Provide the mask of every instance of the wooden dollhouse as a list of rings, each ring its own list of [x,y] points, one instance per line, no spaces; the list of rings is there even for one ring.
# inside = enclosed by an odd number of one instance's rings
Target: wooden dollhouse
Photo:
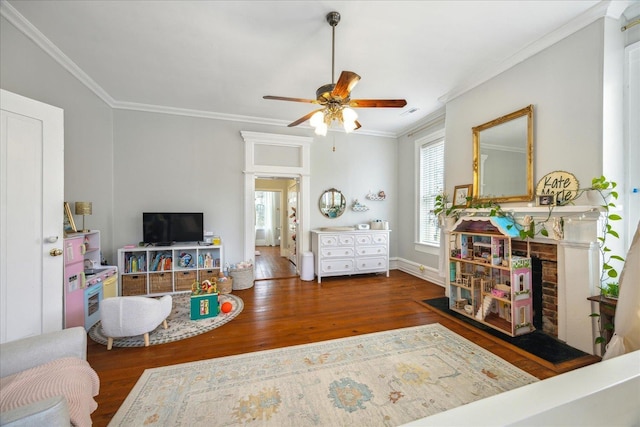
[[[521,335],[533,331],[532,284],[531,258],[511,255],[511,239],[520,237],[518,231],[506,217],[464,217],[457,221],[450,233],[449,244],[449,252],[450,274],[447,281],[451,309],[511,336]]]

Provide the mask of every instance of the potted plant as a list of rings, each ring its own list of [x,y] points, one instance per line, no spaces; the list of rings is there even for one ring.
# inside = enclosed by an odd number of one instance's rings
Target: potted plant
[[[603,210],[603,223],[600,237],[598,237],[601,260],[600,295],[609,298],[617,299],[619,294],[619,285],[617,281],[606,282],[609,280],[618,278],[618,272],[615,263],[624,263],[624,258],[618,255],[612,253],[612,251],[607,245],[607,239],[612,238],[619,238],[619,233],[611,226],[611,221],[618,221],[623,218],[619,215],[611,211],[617,207],[614,202],[619,197],[616,189],[618,183],[608,180],[603,176],[592,179],[592,186],[583,191],[592,190],[597,192],[602,201],[600,206]],[[611,322],[603,323],[600,313],[591,313],[590,316],[598,319],[599,336],[595,338],[595,343],[604,345],[606,344],[605,331],[614,331],[614,326]]]

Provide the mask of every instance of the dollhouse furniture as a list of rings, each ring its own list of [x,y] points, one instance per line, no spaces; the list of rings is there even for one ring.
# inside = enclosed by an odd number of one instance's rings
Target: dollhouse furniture
[[[2,392],[0,407],[0,426],[91,426],[90,414],[98,407],[93,397],[99,394],[99,377],[86,361],[87,337],[84,327],[76,327],[0,344],[0,381]]]
[[[531,258],[515,256],[511,255],[511,239],[519,237],[519,233],[506,217],[463,217],[453,226],[448,244],[450,271],[448,279],[448,293],[451,309],[510,336],[525,334],[533,331],[532,283]]]
[[[149,333],[162,323],[165,330],[168,327],[166,319],[172,311],[172,299],[171,295],[166,295],[158,299],[139,296],[118,297],[110,298],[103,300],[101,310],[101,325],[104,335],[108,337],[107,350],[111,350],[113,343],[113,338],[134,336],[139,335],[144,335],[145,346],[149,346]]]

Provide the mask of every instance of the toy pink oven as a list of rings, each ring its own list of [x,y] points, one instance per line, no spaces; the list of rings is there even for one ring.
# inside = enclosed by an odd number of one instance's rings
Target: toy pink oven
[[[103,287],[102,282],[98,282],[95,284],[91,285],[84,290],[84,325],[87,332],[100,318],[100,305],[103,298]]]

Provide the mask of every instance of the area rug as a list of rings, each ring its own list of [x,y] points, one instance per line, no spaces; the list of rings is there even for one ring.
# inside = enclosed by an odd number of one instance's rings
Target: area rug
[[[228,313],[220,313],[215,317],[197,320],[190,320],[190,293],[173,294],[173,310],[167,319],[168,329],[164,329],[161,324],[149,334],[150,345],[164,344],[196,336],[226,324],[240,314],[244,307],[242,299],[232,294],[221,294],[219,298],[220,304],[228,300],[232,305],[232,310]],[[130,337],[114,338],[113,347],[144,347],[143,335]],[[88,332],[90,338],[97,343],[106,345],[107,339],[103,332],[99,321]]]
[[[537,381],[534,377],[438,324],[432,324],[352,337],[145,370],[133,389],[111,421],[110,426],[307,426],[394,426],[424,417]],[[468,420],[471,425],[479,420]]]
[[[427,305],[439,311],[462,321],[516,347],[553,364],[558,364],[590,355],[580,350],[576,349],[557,339],[539,330],[526,334],[515,337],[512,337],[450,309],[448,297],[442,297],[422,301]]]

